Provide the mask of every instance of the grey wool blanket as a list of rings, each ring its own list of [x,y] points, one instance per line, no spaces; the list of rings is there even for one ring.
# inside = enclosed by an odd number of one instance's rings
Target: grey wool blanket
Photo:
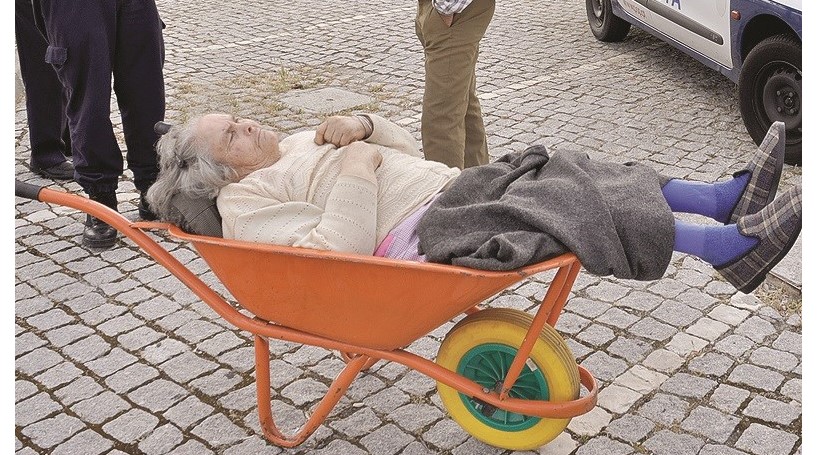
[[[543,146],[533,146],[524,151],[505,155],[493,163],[466,169],[432,205],[420,221],[417,230],[420,241],[420,250],[430,262],[447,263],[483,270],[509,270],[542,261],[568,251],[574,252],[589,273],[602,276],[609,275],[626,279],[651,280],[661,278],[670,262],[674,241],[674,217],[661,192],[660,179],[656,171],[645,165],[634,163],[620,164],[590,160],[586,153],[562,150],[551,157]]]

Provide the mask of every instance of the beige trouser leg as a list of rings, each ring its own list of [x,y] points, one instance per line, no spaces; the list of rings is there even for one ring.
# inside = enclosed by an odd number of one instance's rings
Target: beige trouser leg
[[[441,162],[453,167],[463,168],[488,163],[489,159],[480,105],[477,97],[475,70],[480,42],[493,16],[495,5],[494,0],[474,0],[461,14],[457,15],[451,27],[447,27],[432,5],[431,0],[419,0],[416,22],[416,33],[424,48],[425,58],[425,87],[421,123],[423,151],[427,159]]]

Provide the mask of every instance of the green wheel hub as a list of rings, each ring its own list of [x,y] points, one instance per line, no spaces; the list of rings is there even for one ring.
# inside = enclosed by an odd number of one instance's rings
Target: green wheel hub
[[[518,350],[506,345],[494,343],[488,343],[476,346],[467,352],[459,362],[457,372],[463,376],[474,381],[487,389],[495,390],[501,385]],[[490,427],[503,431],[521,431],[529,428],[539,422],[541,418],[506,411],[467,396],[461,393],[460,397],[464,404],[475,417]],[[539,368],[530,359],[524,366],[517,380],[509,392],[509,396],[513,398],[536,400],[549,400],[549,393],[547,383]]]

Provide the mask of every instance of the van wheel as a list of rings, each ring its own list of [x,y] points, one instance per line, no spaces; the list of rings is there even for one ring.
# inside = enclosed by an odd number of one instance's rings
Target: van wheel
[[[598,40],[605,42],[618,42],[623,40],[628,33],[630,27],[630,23],[614,15],[612,11],[611,0],[586,0],[586,11],[590,27],[593,34]]]
[[[793,165],[800,165],[802,161],[801,155],[802,127],[802,54],[801,43],[789,35],[776,35],[763,40],[750,51],[745,60],[739,79],[739,95],[741,115],[748,131],[756,144],[760,144],[773,122],[784,121],[786,132],[785,163]]]

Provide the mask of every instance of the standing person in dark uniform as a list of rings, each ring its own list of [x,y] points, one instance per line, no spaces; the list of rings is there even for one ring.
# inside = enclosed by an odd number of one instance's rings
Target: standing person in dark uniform
[[[44,177],[56,180],[71,180],[74,175],[74,169],[71,163],[66,159],[66,155],[71,155],[70,137],[65,109],[66,100],[63,92],[63,88],[52,66],[44,61],[47,43],[35,25],[31,0],[15,0],[15,36],[20,68],[20,74],[25,90],[28,130],[31,152],[30,167],[33,172]]]
[[[45,60],[53,66],[68,95],[67,114],[71,136],[76,180],[91,199],[117,210],[116,188],[123,169],[123,158],[110,121],[111,80],[121,115],[127,151],[126,156],[128,167],[133,173],[135,186],[140,193],[139,214],[144,219],[154,219],[143,196],[155,180],[158,172],[156,152],[153,147],[159,136],[153,131],[153,125],[164,118],[165,102],[162,68],[164,60],[163,26],[154,0],[33,0],[35,21],[48,42]],[[116,230],[100,220],[89,215],[86,219],[82,243],[93,248],[110,248],[116,241]]]

